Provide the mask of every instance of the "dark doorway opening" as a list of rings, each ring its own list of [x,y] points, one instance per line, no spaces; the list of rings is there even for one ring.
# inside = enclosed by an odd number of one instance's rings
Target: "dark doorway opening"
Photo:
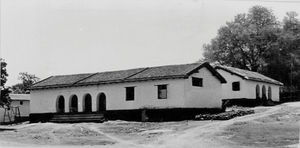
[[[56,109],[57,109],[57,113],[64,113],[65,111],[65,104],[64,97],[63,96],[59,96],[57,100]]]
[[[272,100],[272,90],[270,86],[268,88],[268,99],[271,100]]]
[[[267,100],[266,92],[266,88],[265,85],[263,85],[262,90],[262,100],[265,101]]]
[[[100,112],[106,111],[106,97],[104,93],[102,93],[98,96],[97,111]]]
[[[70,104],[70,113],[74,113],[78,112],[78,99],[76,95],[74,95],[71,97]]]
[[[88,95],[85,95],[83,102],[83,112],[89,113],[87,112],[92,112],[92,98],[90,94],[86,94]]]
[[[260,95],[260,89],[259,85],[256,85],[256,99],[260,99],[261,98]]]

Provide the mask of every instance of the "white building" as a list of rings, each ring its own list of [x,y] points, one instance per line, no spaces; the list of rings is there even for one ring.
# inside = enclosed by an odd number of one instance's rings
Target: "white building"
[[[28,119],[30,112],[30,95],[28,94],[9,94],[10,100],[11,98],[11,103],[10,105],[14,111],[12,112],[11,110],[7,110],[8,113],[5,114],[10,116],[12,121],[16,120],[15,119],[15,115],[17,115],[17,112],[15,107],[18,107],[20,114],[21,119],[25,120]],[[4,121],[4,113],[5,109],[4,108],[0,108],[0,122],[10,122],[8,118],[10,117],[6,116]]]
[[[282,85],[283,87],[283,83],[280,82],[265,76],[256,72],[249,71],[231,67],[221,66],[216,66],[215,69],[226,79],[227,83],[225,85],[224,83],[223,92],[223,98],[226,99],[238,99],[242,98],[251,99],[268,99],[274,101],[279,101],[279,90]]]
[[[69,75],[52,76],[41,81],[35,84],[31,89],[30,96],[31,94],[30,117],[32,122],[36,122],[42,118],[50,118],[56,114],[65,114],[69,115],[73,114],[96,113],[104,113],[108,119],[118,119],[133,120],[140,119],[141,115],[151,118],[159,118],[182,119],[194,116],[197,113],[205,111],[221,111],[222,107],[222,100],[232,98],[255,98],[255,88],[257,84],[261,88],[272,88],[272,94],[271,96],[273,100],[278,100],[279,96],[279,87],[281,83],[268,78],[269,81],[255,80],[239,74],[234,75],[223,68],[217,67],[218,71],[213,68],[209,63],[192,63],[194,64],[173,65],[116,71],[96,73]],[[237,85],[238,81],[239,91],[232,90],[232,84]],[[228,83],[225,82],[228,78]]]
[[[220,109],[222,105],[222,84],[227,81],[212,67],[207,63],[193,63],[195,64],[173,65],[156,67],[142,68],[118,71],[84,74],[53,76],[36,83],[31,89],[31,106],[30,110],[32,119],[42,118],[43,114],[55,113],[94,112],[106,111],[106,115],[110,118],[118,118],[120,114],[125,113],[121,116],[138,116],[140,110],[154,110],[160,111],[165,110],[172,110],[172,114],[176,112],[181,112],[185,109],[192,113],[196,110],[205,108]],[[147,112],[151,115],[151,111]]]

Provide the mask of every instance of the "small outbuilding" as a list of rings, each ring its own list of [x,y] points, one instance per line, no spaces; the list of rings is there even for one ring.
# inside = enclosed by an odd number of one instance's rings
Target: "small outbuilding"
[[[29,119],[30,109],[30,94],[9,94],[10,100],[11,98],[10,108],[6,107],[2,108],[0,108],[0,121],[1,123],[8,122],[15,122],[17,118],[18,121],[24,121]]]
[[[223,85],[223,98],[226,99],[256,99],[262,101],[279,101],[279,97],[280,87],[283,86],[283,83],[268,77],[256,72],[241,69],[232,67],[222,66],[216,66],[215,69],[226,79],[227,83]]]

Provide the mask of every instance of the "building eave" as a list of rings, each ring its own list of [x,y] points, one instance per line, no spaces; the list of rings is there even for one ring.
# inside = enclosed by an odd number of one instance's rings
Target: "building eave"
[[[278,81],[279,82],[272,82],[267,80],[263,80],[254,78],[241,75],[237,73],[233,72],[232,71],[222,67],[218,66],[216,66],[215,69],[220,69],[229,73],[233,75],[235,75],[245,80],[260,82],[272,84],[276,85],[283,86],[284,84]]]
[[[117,80],[97,82],[81,83],[72,84],[64,85],[53,85],[38,87],[33,87],[29,90],[36,90],[51,89],[64,88],[81,87],[89,86],[100,85],[116,84],[121,83],[139,82],[152,81],[162,80],[179,79],[183,79],[188,78],[184,75],[174,75],[174,76],[156,77],[147,78],[131,79],[125,79]]]

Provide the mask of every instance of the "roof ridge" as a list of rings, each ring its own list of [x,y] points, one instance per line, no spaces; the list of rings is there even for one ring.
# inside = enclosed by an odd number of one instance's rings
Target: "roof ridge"
[[[67,74],[63,75],[65,74],[59,75],[53,75],[50,77],[62,76],[66,76],[81,75],[86,75],[91,74],[91,75],[96,73],[100,73],[115,72],[124,71],[138,69],[143,69],[143,70],[145,69],[156,68],[170,66],[179,66],[184,65],[199,64],[204,64],[202,63],[192,62],[194,63],[179,64],[174,64],[166,65],[158,66],[142,67],[130,68],[128,69],[114,70],[103,71],[99,72],[100,71],[96,72],[86,73],[70,74]]]
[[[53,75],[54,77],[57,76],[67,76],[80,75],[87,75],[94,74],[96,72],[93,72],[89,73],[81,73],[73,74],[75,73],[71,74],[63,74]]]
[[[158,66],[146,67],[149,68],[155,68],[160,67],[173,66],[178,66],[187,65],[198,64],[202,64],[200,63],[194,62],[192,63],[180,64],[176,64],[164,65]]]

